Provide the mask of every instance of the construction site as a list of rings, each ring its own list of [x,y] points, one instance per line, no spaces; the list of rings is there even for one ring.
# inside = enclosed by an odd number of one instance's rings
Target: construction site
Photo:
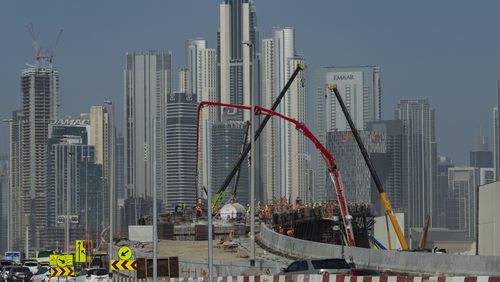
[[[178,277],[206,276],[208,266],[212,260],[215,276],[276,274],[295,259],[342,257],[355,266],[375,270],[386,275],[392,274],[409,276],[428,275],[500,275],[500,257],[465,256],[458,254],[449,254],[446,249],[428,245],[429,215],[426,219],[417,242],[408,244],[404,232],[404,225],[400,225],[401,216],[396,216],[393,210],[372,162],[335,84],[327,85],[327,89],[335,96],[342,109],[377,188],[385,214],[377,218],[369,204],[347,203],[341,176],[334,157],[306,126],[293,119],[274,111],[293,80],[304,67],[299,65],[271,109],[255,106],[245,106],[203,101],[198,106],[198,120],[203,107],[225,107],[246,110],[265,117],[252,135],[255,142],[271,117],[282,119],[290,123],[314,144],[326,163],[330,181],[337,199],[333,201],[312,204],[296,201],[292,203],[284,198],[264,204],[256,203],[252,198],[249,206],[245,207],[237,202],[236,188],[231,193],[227,191],[234,178],[238,179],[243,161],[251,151],[252,142],[243,144],[240,157],[222,186],[215,192],[205,190],[207,198],[200,197],[193,207],[176,207],[175,212],[157,215],[158,257],[176,257],[178,261]],[[155,222],[154,214],[139,219],[139,226],[129,226],[129,237],[115,244],[129,244],[134,246],[140,256],[153,258],[152,226]],[[375,231],[376,221],[383,222],[382,227]],[[247,127],[245,141],[250,135]]]

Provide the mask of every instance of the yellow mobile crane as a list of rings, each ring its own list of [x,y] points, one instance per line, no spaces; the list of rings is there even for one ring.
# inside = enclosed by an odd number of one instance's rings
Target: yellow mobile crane
[[[337,84],[326,84],[328,90],[335,95],[340,105],[353,134],[362,154],[377,188],[386,213],[389,217],[397,236],[401,246],[403,250],[408,250],[408,246],[404,237],[403,233],[399,224],[384,190],[381,182],[370,158],[357,130],[337,88]]]

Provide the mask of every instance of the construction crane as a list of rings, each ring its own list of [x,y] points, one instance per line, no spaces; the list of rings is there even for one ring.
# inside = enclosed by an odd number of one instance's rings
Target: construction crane
[[[402,250],[408,250],[408,246],[405,239],[397,219],[393,211],[390,203],[384,190],[381,182],[376,171],[372,162],[362,141],[349,113],[337,88],[337,84],[326,84],[327,88],[334,94],[338,101],[354,136],[373,179],[375,183],[385,210],[385,213],[388,215],[400,243]]]
[[[270,117],[275,116],[285,120],[286,121],[294,124],[297,130],[298,130],[313,143],[318,150],[328,166],[328,173],[335,189],[345,229],[347,245],[351,246],[355,246],[355,241],[354,234],[351,222],[353,217],[349,213],[344,194],[344,190],[341,178],[340,172],[337,167],[334,157],[330,153],[306,126],[296,120],[273,111],[259,106],[254,106],[256,115],[263,114],[270,118]],[[203,107],[212,106],[226,107],[247,110],[251,110],[253,107],[241,105],[235,105],[223,103],[206,101],[201,101],[198,106],[198,118],[200,115],[199,110],[200,112]],[[197,125],[200,124],[198,120]],[[199,136],[197,132],[197,134],[197,139]]]
[[[251,122],[247,121],[246,124],[245,134],[243,139],[242,146],[240,152],[241,155],[248,143],[248,137],[249,133],[250,123]],[[241,164],[238,168],[238,172],[237,173],[235,182],[233,188],[233,196],[237,195],[236,194],[239,181],[241,172]]]
[[[430,223],[430,216],[428,213],[425,218],[422,233],[419,242],[418,248],[422,250],[425,249],[427,243],[429,227]]]
[[[43,48],[39,45],[35,34],[34,26],[31,22],[29,24],[25,26],[29,33],[33,41],[33,47],[37,63],[40,63],[42,61],[46,61],[50,67],[52,66],[54,54],[54,50],[55,50],[59,42],[62,35],[63,30],[61,28],[59,31],[56,38],[55,42],[54,47],[50,48]]]
[[[212,201],[212,208],[216,208],[219,204],[225,197],[225,191],[238,171],[247,155],[249,154],[251,148],[251,144],[248,144],[243,151],[238,160],[234,166],[232,170],[223,183],[215,195]],[[271,108],[272,111],[277,110],[276,109],[284,96],[299,73],[301,71],[305,70],[305,64],[298,64],[296,68],[276,99],[273,104]],[[266,116],[258,128],[255,132],[253,139],[255,143],[257,141],[264,128],[267,124],[271,116]],[[199,136],[199,127],[200,111],[202,107],[206,105],[199,103],[197,111],[197,136]],[[197,142],[196,161],[196,178],[198,178],[199,139],[197,137],[196,144]],[[234,105],[226,104],[232,106]]]

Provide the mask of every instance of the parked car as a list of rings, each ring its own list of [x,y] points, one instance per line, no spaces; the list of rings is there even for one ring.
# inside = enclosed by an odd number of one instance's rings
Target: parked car
[[[8,277],[8,274],[10,270],[13,266],[14,265],[7,265],[3,267],[1,272],[0,273],[0,281],[6,281]]]
[[[300,260],[292,262],[287,268],[283,269],[281,274],[338,274],[351,274],[351,267],[345,259],[333,258],[331,259],[318,259]]]
[[[376,270],[359,268],[353,268],[351,274],[354,276],[381,276],[384,274]]]
[[[32,274],[37,273],[40,266],[39,263],[35,260],[25,260],[22,266],[29,268]]]
[[[50,280],[50,276],[51,272],[50,270],[51,268],[47,266],[41,266],[36,273],[34,273],[32,277],[32,281],[37,282],[45,282]]]
[[[15,262],[14,262],[10,260],[0,260],[0,268],[6,266],[10,266],[15,265]]]
[[[76,280],[77,282],[90,281],[110,281],[110,275],[106,269],[102,268],[88,268],[82,270],[78,272],[76,276]]]
[[[10,269],[8,276],[6,280],[9,281],[30,281],[31,277],[32,277],[32,273],[28,267],[16,266]]]

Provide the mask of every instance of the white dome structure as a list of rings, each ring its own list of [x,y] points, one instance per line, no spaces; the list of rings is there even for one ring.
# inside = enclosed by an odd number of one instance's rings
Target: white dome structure
[[[234,203],[232,204],[227,204],[223,206],[220,210],[220,213],[221,219],[226,220],[240,219],[243,218],[246,212],[245,208],[242,205],[238,203]]]

